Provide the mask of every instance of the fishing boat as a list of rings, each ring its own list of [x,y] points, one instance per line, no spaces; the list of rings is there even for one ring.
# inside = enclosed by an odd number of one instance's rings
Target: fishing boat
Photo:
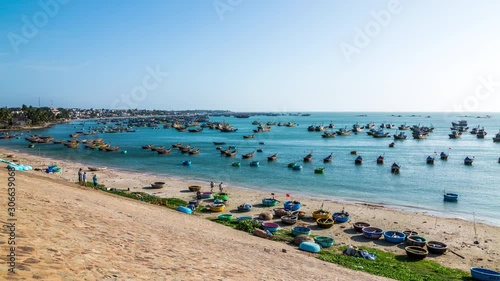
[[[399,134],[394,134],[393,136],[394,140],[406,140],[407,138],[407,134],[406,136],[405,132],[399,132]]]
[[[290,168],[292,168],[298,164],[294,162],[290,162],[292,163],[289,163],[287,167]]]
[[[181,152],[182,153],[188,153],[191,148],[191,145],[187,145],[185,146],[179,147],[179,149]]]
[[[324,169],[326,168],[322,167],[319,167],[321,168],[315,168],[314,171],[315,174],[322,174],[324,173]]]
[[[493,137],[493,142],[500,142],[500,131],[494,136],[496,137]]]
[[[416,131],[418,132],[414,132],[412,135],[414,139],[426,139],[428,135],[428,134],[422,131]]]
[[[453,131],[449,134],[449,138],[452,139],[457,139],[461,137],[462,135],[462,133],[461,132]]]
[[[214,140],[213,144],[216,145],[224,145],[227,143],[225,142],[215,142]],[[182,142],[181,145],[182,147]]]
[[[267,157],[268,161],[275,161],[277,159],[278,153],[276,153],[272,155]]]
[[[192,162],[189,160],[185,160],[187,161],[183,161],[182,164],[182,165],[187,166],[191,166]]]
[[[441,152],[440,155],[440,159],[443,160],[447,160],[449,155],[443,152]]]
[[[395,145],[394,141],[393,143],[392,141],[389,145],[390,148],[393,148]]]
[[[474,158],[475,157],[471,158],[470,158],[467,156],[464,160],[464,164],[467,165],[472,165]]]
[[[156,150],[158,154],[169,154],[171,152],[172,148],[168,148],[170,149],[160,149]]]
[[[334,138],[336,137],[336,133],[334,132],[325,132],[321,135],[323,139],[324,138]]]
[[[261,148],[259,149],[257,149],[258,154],[259,153],[262,153],[263,151],[263,149]]]
[[[240,167],[241,166],[241,162],[237,161],[238,162],[233,162],[232,165],[234,167]]]
[[[302,170],[303,166],[302,168],[302,165],[299,165],[297,164],[293,166],[292,169],[293,170],[298,171]]]
[[[434,162],[435,158],[431,156],[428,156],[426,160],[426,163],[429,164],[434,164]]]
[[[484,129],[483,127],[482,129],[478,130],[477,134],[476,135],[477,138],[480,139],[484,139],[487,134],[487,133]]]
[[[456,127],[459,126],[466,127],[468,124],[469,123],[465,120],[461,120],[457,122],[452,122],[452,126]]]
[[[304,163],[305,162],[310,162],[312,161],[313,151],[312,151],[307,155],[303,158]]]
[[[69,136],[72,138],[76,138],[81,134],[77,133],[74,133],[76,134],[70,134]]]
[[[175,143],[177,144],[172,144],[172,147],[175,148],[179,148],[183,147],[183,143]]]
[[[255,134],[251,134],[253,135],[244,135],[243,137],[244,139],[248,139],[255,138]]]
[[[337,135],[342,136],[348,136],[350,135],[352,131],[351,130],[347,130],[343,128],[339,129],[336,133]]]
[[[361,156],[357,156],[359,157],[356,157],[354,161],[355,163],[355,164],[359,165],[362,164],[363,158]]]
[[[235,157],[237,152],[237,151],[236,149],[231,151],[225,152],[225,156],[228,157]]]
[[[151,149],[153,146],[153,144],[149,144],[151,145],[144,145],[143,144],[142,149]]]
[[[246,154],[244,154],[243,153],[242,158],[253,158],[254,151],[251,152]]]
[[[376,131],[372,134],[372,137],[377,138],[384,138],[389,137],[389,133],[388,132],[386,133],[382,130],[384,129],[380,129]]]
[[[324,164],[325,163],[332,162],[333,158],[333,153],[331,153],[331,154],[323,159]]]
[[[309,236],[311,231],[311,229],[307,227],[301,226],[297,226],[292,228],[292,236],[304,235]]]
[[[88,169],[90,171],[102,171],[107,169],[107,167],[103,167],[89,166]]]
[[[445,193],[444,196],[444,201],[451,202],[456,202],[458,200],[458,196],[460,195],[453,193]]]
[[[381,154],[376,160],[376,163],[379,164],[384,164],[384,158]]]
[[[203,128],[199,128],[195,129],[188,129],[188,132],[194,133],[198,132],[202,132],[203,130]]]
[[[196,149],[197,150],[193,149],[191,149],[187,152],[191,155],[196,155],[200,153],[200,148]]]
[[[162,146],[156,147],[154,146],[150,148],[152,152],[153,151],[156,151],[164,149],[164,146]]]
[[[366,227],[372,226],[368,223],[364,222],[355,222],[353,225],[354,230],[357,232],[361,233],[363,228]]]
[[[409,130],[410,128],[410,126],[408,126],[405,124],[407,123],[403,124],[399,126],[398,127],[399,130]]]
[[[399,174],[400,170],[400,166],[395,162],[394,162],[391,167],[391,173],[398,174]]]
[[[470,269],[471,275],[474,279],[482,281],[496,281],[500,280],[500,272],[485,268],[475,267],[471,267]]]
[[[114,151],[118,151],[119,147],[120,146],[115,146],[113,147],[107,147],[106,146],[105,151],[110,152]]]
[[[155,182],[151,184],[151,188],[160,189],[158,188],[163,188],[165,184],[165,182]]]
[[[249,164],[249,165],[254,167],[258,167],[260,163],[258,162],[260,161],[251,161]]]
[[[353,125],[352,128],[352,132],[356,133],[364,131],[365,127],[363,126],[361,126],[357,123]]]

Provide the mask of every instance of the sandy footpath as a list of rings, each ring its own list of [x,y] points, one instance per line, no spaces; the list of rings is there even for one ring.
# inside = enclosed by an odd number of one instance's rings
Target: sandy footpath
[[[38,168],[45,168],[51,164],[56,164],[63,168],[63,173],[47,174],[41,171],[18,172],[16,178],[18,189],[17,265],[18,279],[102,280],[107,278],[119,280],[284,280],[292,278],[298,280],[384,280],[373,276],[352,271],[321,261],[291,246],[258,238],[209,221],[205,217],[216,217],[217,213],[189,216],[169,209],[84,188],[75,184],[77,169],[87,167],[80,163],[73,163],[8,151],[0,149],[0,158],[12,160]],[[323,204],[325,209],[335,212],[343,208],[351,214],[351,221],[364,221],[386,230],[398,230],[413,229],[430,240],[445,242],[458,255],[448,252],[441,256],[428,257],[446,266],[458,268],[467,271],[470,266],[483,266],[500,271],[500,250],[499,227],[462,220],[430,216],[424,213],[400,211],[377,205],[339,203],[320,199],[295,196],[293,199],[301,201],[308,215]],[[189,185],[201,183],[107,169],[97,172],[99,182],[111,187],[148,192],[159,196],[191,199],[194,194],[186,191]],[[393,245],[382,241],[369,241],[353,231],[351,223],[339,224],[327,230],[319,229],[311,219],[299,222],[311,226],[314,234],[333,235],[337,244],[367,245],[404,255],[404,245]],[[255,205],[270,194],[235,187],[228,183],[227,190],[231,197],[225,212],[233,212],[238,205],[247,202]],[[0,245],[2,261],[0,268],[0,279],[7,270],[5,259],[8,252],[7,231],[3,228],[0,234]],[[6,199],[3,195],[0,199],[1,210],[0,221],[6,223]],[[152,181],[163,181],[167,183],[163,189],[145,189]],[[1,192],[6,193],[6,170],[1,171],[0,182]],[[256,207],[249,215],[255,215],[270,208]],[[275,194],[279,200],[285,201],[285,194]],[[202,183],[204,191],[209,191],[208,183]]]

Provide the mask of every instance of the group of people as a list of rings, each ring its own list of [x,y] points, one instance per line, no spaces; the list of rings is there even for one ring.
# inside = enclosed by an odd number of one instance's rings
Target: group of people
[[[87,186],[87,175],[85,170],[84,172],[82,168],[80,168],[78,172],[78,178],[79,184],[84,185],[82,186]],[[97,189],[98,182],[96,173],[95,175],[94,173],[92,179],[93,185],[93,189]]]
[[[219,192],[221,192],[222,194],[223,190],[223,183],[222,181],[219,185]],[[213,194],[213,190],[215,186],[214,182],[213,181],[210,183],[211,191]]]

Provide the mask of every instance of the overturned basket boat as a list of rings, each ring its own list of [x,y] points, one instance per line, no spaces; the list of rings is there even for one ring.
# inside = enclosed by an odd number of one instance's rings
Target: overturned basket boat
[[[155,182],[151,184],[151,187],[154,188],[163,188],[165,184],[165,182]]]

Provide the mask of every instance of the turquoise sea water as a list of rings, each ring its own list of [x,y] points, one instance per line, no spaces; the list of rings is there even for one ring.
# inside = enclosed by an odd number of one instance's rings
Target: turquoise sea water
[[[229,187],[234,185],[255,189],[341,200],[351,200],[419,209],[448,216],[472,219],[474,213],[477,219],[500,225],[500,163],[500,143],[493,143],[492,138],[500,128],[499,117],[485,118],[461,117],[457,114],[433,113],[362,113],[317,113],[311,113],[311,116],[253,116],[249,118],[213,117],[211,121],[225,121],[239,129],[234,133],[224,133],[206,128],[200,133],[179,132],[173,129],[138,128],[136,133],[101,134],[94,136],[83,136],[79,139],[103,138],[112,145],[120,146],[120,150],[127,150],[127,154],[85,149],[82,144],[79,149],[67,149],[63,145],[49,144],[36,144],[35,148],[28,148],[28,142],[23,139],[0,140],[0,146],[38,155],[102,166],[208,181],[224,182]],[[414,140],[411,136],[411,131],[406,131],[409,139],[396,142],[395,148],[388,148],[392,138],[375,139],[364,132],[331,139],[323,139],[320,132],[307,132],[308,125],[327,125],[332,121],[335,125],[334,131],[345,126],[350,129],[355,122],[364,125],[373,121],[378,128],[381,123],[393,123],[396,128],[384,130],[393,136],[400,124],[434,126],[434,132],[426,140]],[[466,119],[470,128],[480,125],[489,133],[485,139],[478,139],[466,131],[460,139],[449,139],[451,122]],[[144,150],[140,146],[147,144],[169,147],[178,141],[202,149],[199,155],[182,154],[177,149],[167,156]],[[57,139],[69,139],[69,134],[83,129],[79,121],[32,132],[33,134],[50,135]],[[270,132],[258,133],[254,139],[243,139],[242,135],[250,135],[257,126],[250,123],[254,121],[297,122],[298,127],[285,127],[273,126]],[[224,149],[233,144],[239,150],[235,158],[221,156],[212,141],[225,141]],[[434,165],[426,165],[426,157],[442,151],[449,152],[449,161],[441,161],[438,154]],[[443,202],[443,191],[460,194],[458,203]],[[390,173],[390,166],[394,161],[401,165],[401,174],[395,175]],[[349,153],[355,149],[364,159],[363,165],[354,165],[355,156]],[[296,162],[304,166],[300,172],[287,168],[289,162]],[[255,153],[253,159],[240,159],[242,155],[260,148],[264,151]],[[302,158],[312,150],[314,154],[312,163],[303,163]],[[463,159],[467,156],[476,158],[472,166],[464,166]],[[376,165],[376,159],[380,154],[385,156],[385,165]],[[268,162],[266,157],[278,152],[278,161]],[[323,163],[323,158],[333,153],[333,163]],[[314,168],[325,167],[325,174],[314,174]],[[192,167],[182,166],[182,160],[192,160]],[[248,166],[251,160],[260,161],[260,167]],[[97,125],[92,121],[85,121],[85,128]],[[241,167],[231,167],[233,161],[241,161]],[[468,113],[469,116],[486,115]]]

